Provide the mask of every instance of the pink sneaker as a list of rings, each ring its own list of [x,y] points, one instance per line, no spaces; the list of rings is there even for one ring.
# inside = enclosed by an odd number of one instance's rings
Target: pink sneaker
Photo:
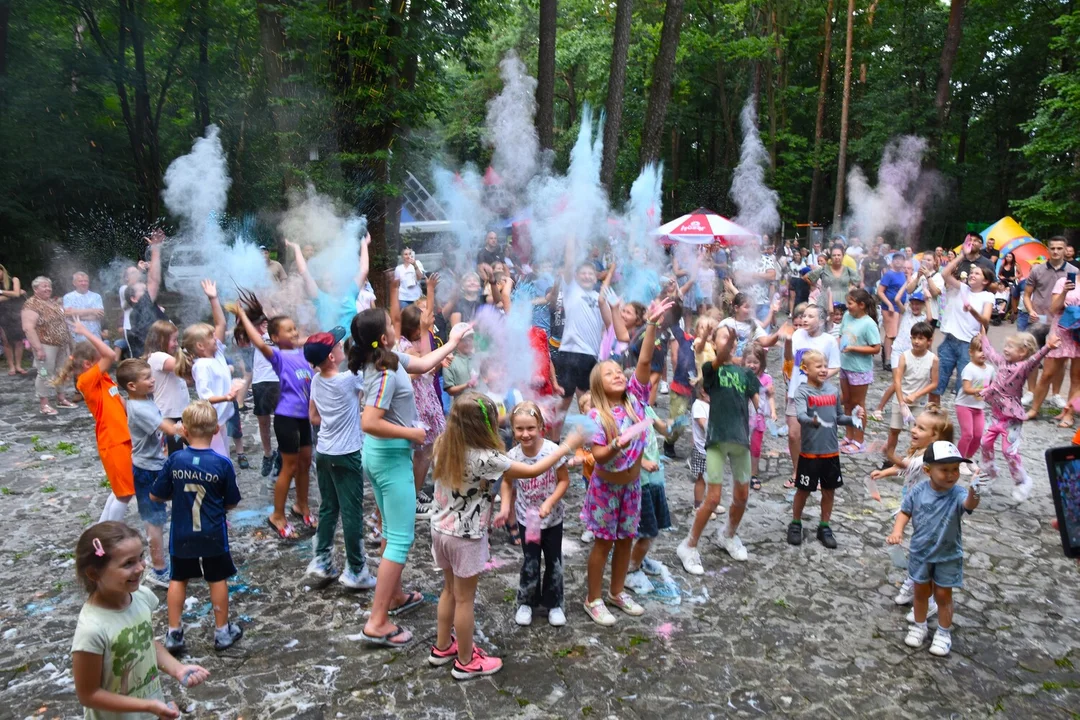
[[[487,656],[480,648],[474,645],[472,660],[468,665],[462,665],[459,660],[455,660],[452,670],[452,674],[455,679],[462,681],[495,674],[502,668],[502,659]]]
[[[438,649],[433,643],[428,659],[429,664],[436,667],[443,666],[453,661],[456,657],[458,653],[458,643],[455,636],[452,635],[451,642],[447,648],[443,650]]]

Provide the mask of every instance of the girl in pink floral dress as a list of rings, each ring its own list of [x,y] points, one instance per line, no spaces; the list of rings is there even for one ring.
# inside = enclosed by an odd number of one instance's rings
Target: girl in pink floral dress
[[[616,619],[607,609],[601,590],[608,555],[612,554],[612,575],[607,601],[633,617],[643,614],[644,610],[624,589],[631,551],[640,518],[641,492],[639,477],[646,438],[644,431],[626,435],[628,429],[646,418],[645,407],[648,403],[650,367],[659,320],[672,305],[671,301],[653,302],[648,311],[646,327],[636,368],[628,381],[619,364],[611,361],[599,362],[590,373],[590,392],[593,404],[588,417],[597,423],[597,429],[591,439],[596,466],[590,479],[580,517],[595,539],[588,561],[587,582],[588,592],[584,608],[593,621],[606,626],[614,624]]]

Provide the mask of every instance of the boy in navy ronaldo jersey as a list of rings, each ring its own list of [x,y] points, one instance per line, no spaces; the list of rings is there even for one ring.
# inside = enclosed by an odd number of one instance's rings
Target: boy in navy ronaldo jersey
[[[218,431],[217,414],[213,406],[203,399],[189,404],[182,414],[182,430],[190,446],[169,456],[151,491],[151,499],[162,502],[171,500],[173,505],[170,536],[171,580],[167,597],[169,628],[163,645],[175,655],[185,649],[181,620],[188,580],[204,577],[209,585],[216,626],[214,640],[215,650],[223,650],[234,644],[243,635],[241,626],[228,622],[228,594],[227,579],[237,573],[230,554],[225,513],[236,506],[241,498],[231,460],[210,449],[211,440]]]

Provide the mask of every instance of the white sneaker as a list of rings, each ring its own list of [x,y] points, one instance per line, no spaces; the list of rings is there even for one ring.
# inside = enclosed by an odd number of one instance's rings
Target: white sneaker
[[[1060,394],[1055,394],[1050,398],[1050,402],[1052,406],[1058,409],[1064,409],[1067,403],[1066,399]]]
[[[735,560],[742,562],[748,561],[748,553],[738,536],[736,535],[729,537],[723,529],[719,529],[717,536],[717,541],[726,552]]]
[[[549,625],[555,627],[561,627],[565,625],[567,621],[564,611],[561,607],[556,607],[549,610],[548,619]]]
[[[937,615],[938,611],[938,606],[935,599],[931,597],[928,602],[928,608],[926,617],[928,621],[930,617]],[[908,623],[915,623],[914,608],[907,614],[906,619]]]
[[[914,624],[910,625],[908,633],[905,639],[905,644],[910,647],[916,648],[921,647],[928,633],[928,629],[926,623]]]
[[[531,625],[533,617],[533,611],[531,607],[527,605],[521,605],[517,610],[515,617],[515,622],[520,626],[527,626]]]
[[[585,530],[580,537],[581,542],[586,543],[592,543],[595,538],[594,533],[589,530]]]
[[[660,394],[665,395],[669,394],[669,384],[665,381],[661,380],[660,384],[659,389]]]
[[[144,576],[147,583],[154,586],[167,589],[170,585],[170,580],[171,576],[170,569],[167,567],[159,571],[152,567]]]
[[[653,591],[654,587],[652,583],[641,569],[628,574],[625,580],[625,586],[636,594],[642,595]]]
[[[1029,391],[1025,391],[1022,396],[1022,404],[1026,406],[1030,406],[1033,401],[1033,393]]]
[[[910,577],[905,580],[894,599],[895,604],[900,605],[905,605],[911,603],[914,597],[914,584]]]
[[[940,657],[945,657],[951,652],[951,631],[938,628],[934,636],[929,652],[933,655]]]
[[[1031,479],[1027,478],[1021,483],[1015,486],[1012,493],[1013,499],[1019,502],[1023,502],[1027,500],[1031,494],[1033,483]]]
[[[350,589],[365,590],[375,589],[376,584],[376,578],[371,575],[366,565],[361,572],[357,573],[350,567],[346,566],[345,570],[338,578],[338,582],[345,587]]]
[[[684,539],[677,548],[677,554],[686,572],[692,575],[703,575],[704,571],[699,552],[696,547],[692,549],[688,544],[688,540]]]

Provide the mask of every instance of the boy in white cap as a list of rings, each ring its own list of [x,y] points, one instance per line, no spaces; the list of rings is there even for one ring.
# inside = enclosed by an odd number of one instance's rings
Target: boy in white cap
[[[912,488],[903,501],[887,543],[893,545],[900,544],[906,524],[912,520],[913,531],[909,552],[908,572],[914,583],[913,621],[904,642],[911,647],[920,647],[927,636],[927,613],[931,594],[936,601],[938,609],[938,627],[930,648],[931,655],[946,657],[951,649],[951,632],[953,613],[952,590],[962,586],[963,552],[961,536],[961,518],[963,513],[971,513],[979,504],[978,477],[974,476],[967,490],[958,486],[960,463],[970,463],[952,442],[936,441],[929,446],[923,455],[923,472],[929,476]]]

